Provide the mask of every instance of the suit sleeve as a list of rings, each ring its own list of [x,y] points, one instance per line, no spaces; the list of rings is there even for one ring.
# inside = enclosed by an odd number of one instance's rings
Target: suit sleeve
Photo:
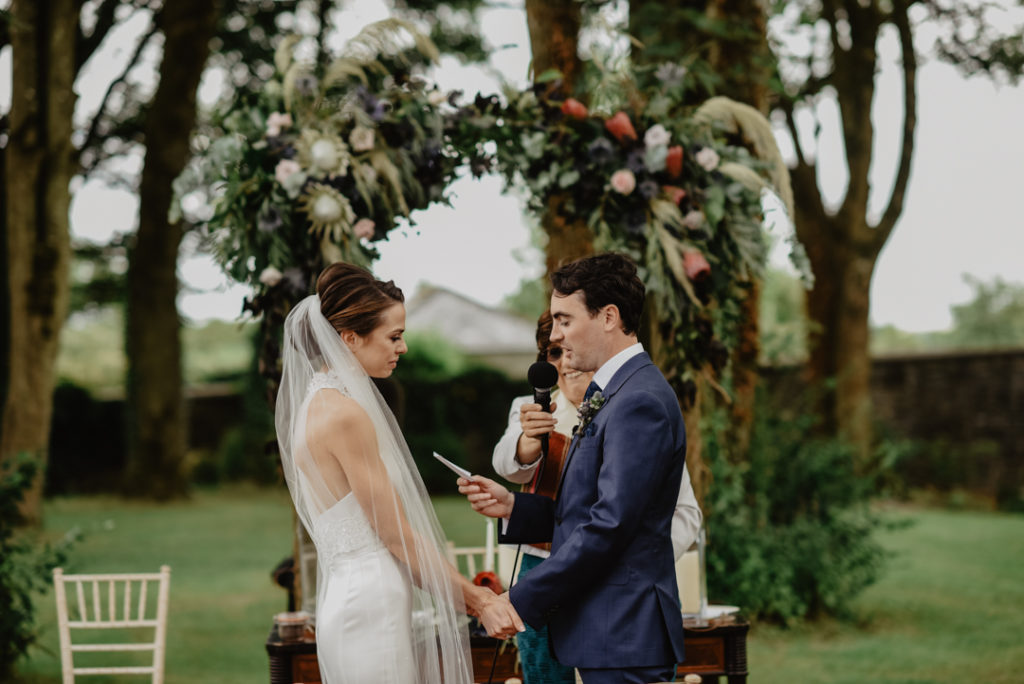
[[[550,542],[552,537],[554,516],[554,501],[546,496],[521,492],[516,492],[514,496],[514,504],[512,513],[505,525],[499,525],[499,543],[519,544],[524,543],[530,544]]]
[[[602,460],[597,483],[598,498],[590,509],[587,521],[576,527],[557,551],[512,587],[510,596],[515,607],[526,622],[535,627],[546,623],[550,615],[558,606],[568,604],[602,580],[618,562],[648,510],[652,493],[663,487],[676,459],[681,457],[676,446],[668,409],[657,397],[648,392],[635,392],[615,403],[615,414],[606,416],[608,427],[590,439],[601,439]],[[643,448],[638,448],[638,439],[642,437]]]

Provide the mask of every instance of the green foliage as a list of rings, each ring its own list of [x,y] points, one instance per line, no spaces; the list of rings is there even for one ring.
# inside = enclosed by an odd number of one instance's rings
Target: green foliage
[[[216,481],[250,481],[261,484],[269,484],[278,481],[279,465],[273,412],[267,401],[265,384],[258,371],[255,353],[250,355],[250,367],[244,378],[240,388],[242,399],[242,415],[239,423],[229,428],[224,434],[217,452],[217,466],[214,476]],[[259,344],[258,331],[250,330],[250,345],[254,348]],[[209,480],[211,473],[194,473],[192,477]]]
[[[508,409],[513,398],[528,391],[525,381],[511,381],[498,371],[470,363],[446,342],[431,335],[416,335],[409,343],[410,351],[403,359],[393,377],[400,387],[404,398],[402,410],[403,432],[429,492],[454,492],[454,479],[449,471],[430,456],[434,450],[475,472],[491,472],[491,454],[507,423]]]
[[[24,521],[19,510],[19,505],[30,486],[38,469],[36,461],[25,455],[13,459],[0,468],[0,681],[9,681],[15,664],[36,640],[33,596],[46,588],[52,569],[64,563],[69,542],[37,549],[29,533],[17,529]]]
[[[122,310],[110,307],[91,310],[71,317],[61,336],[57,362],[57,373],[61,380],[85,389],[94,394],[119,396],[124,389],[125,360]],[[185,324],[182,330],[184,375],[186,383],[192,385],[235,379],[246,372],[253,358],[250,337],[256,326],[250,322],[209,321],[202,324]]]
[[[854,449],[840,442],[814,437],[814,418],[769,406],[759,405],[747,461],[738,463],[724,451],[727,419],[720,410],[706,419],[705,456],[710,465],[713,483],[705,503],[709,538],[708,557],[709,595],[716,601],[743,606],[745,612],[759,618],[786,623],[809,617],[846,616],[855,597],[878,578],[885,557],[874,535],[882,523],[867,505],[875,492],[875,478],[857,472]]]
[[[809,323],[804,306],[805,290],[799,278],[781,270],[769,268],[762,282],[759,317],[759,328],[761,355],[761,362],[774,365],[798,363],[807,359],[806,341]]]

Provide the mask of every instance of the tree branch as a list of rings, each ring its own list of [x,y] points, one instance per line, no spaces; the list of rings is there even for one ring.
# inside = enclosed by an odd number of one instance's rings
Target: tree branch
[[[110,83],[92,120],[86,137],[79,150],[86,150],[97,140],[99,124],[114,89],[126,81],[128,73],[136,66],[142,51],[150,40],[159,31],[159,15],[155,15],[151,23],[150,29],[140,40],[131,58],[120,75]]]
[[[83,66],[102,43],[111,29],[116,24],[116,9],[121,4],[119,0],[104,0],[96,10],[96,23],[90,35],[86,36],[82,34],[80,26],[76,36],[75,47],[75,64],[76,72],[80,71]]]
[[[903,63],[904,117],[900,161],[890,201],[872,237],[876,253],[880,250],[887,240],[896,222],[902,213],[905,193],[909,178],[914,149],[914,137],[916,125],[916,81],[917,61],[908,14],[909,7],[905,0],[896,0],[893,8],[892,19],[899,33]]]

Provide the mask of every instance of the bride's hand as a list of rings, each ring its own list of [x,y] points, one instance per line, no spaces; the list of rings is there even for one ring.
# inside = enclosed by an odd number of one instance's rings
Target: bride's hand
[[[487,601],[480,611],[480,619],[487,631],[488,635],[494,638],[505,639],[509,638],[520,632],[524,631],[525,627],[517,612],[510,602],[508,591],[499,596],[492,594],[493,598]]]
[[[514,502],[514,495],[501,485],[487,478],[475,474],[471,479],[463,478],[458,478],[459,492],[466,496],[475,511],[489,517],[498,518],[505,518],[511,515]]]

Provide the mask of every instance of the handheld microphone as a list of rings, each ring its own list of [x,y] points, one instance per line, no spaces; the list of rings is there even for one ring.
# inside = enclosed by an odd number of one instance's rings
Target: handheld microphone
[[[546,361],[538,361],[530,366],[528,373],[528,380],[534,389],[534,402],[540,405],[544,411],[550,412],[550,403],[551,389],[557,385],[558,371],[554,366]],[[548,448],[548,434],[540,436],[542,456],[547,456]]]

